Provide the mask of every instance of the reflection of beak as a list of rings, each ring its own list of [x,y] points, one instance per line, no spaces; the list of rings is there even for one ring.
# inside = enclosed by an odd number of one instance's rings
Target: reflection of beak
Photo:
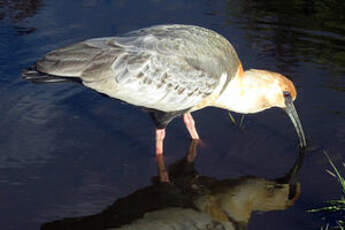
[[[298,158],[288,173],[282,177],[273,180],[280,184],[289,184],[289,197],[288,195],[289,200],[290,200],[296,197],[300,191],[299,192],[300,186],[298,180],[299,173],[302,166],[303,160],[304,162],[305,153],[304,149],[301,149],[298,154]]]
[[[299,144],[301,148],[305,148],[307,144],[306,143],[305,135],[304,134],[303,128],[302,126],[296,110],[292,101],[292,99],[290,96],[286,96],[288,97],[285,97],[285,102],[286,106],[285,110],[290,118],[296,130],[297,134],[299,138]]]

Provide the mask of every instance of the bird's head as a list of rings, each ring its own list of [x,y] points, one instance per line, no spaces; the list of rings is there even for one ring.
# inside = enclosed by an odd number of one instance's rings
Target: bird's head
[[[250,103],[247,108],[248,112],[257,112],[262,111],[269,108],[274,107],[286,108],[286,102],[285,100],[287,96],[291,97],[292,101],[296,100],[297,92],[293,82],[281,74],[269,71],[263,70],[250,69],[244,72],[243,77],[239,78],[236,88],[242,90],[242,95],[246,96],[248,102],[252,102],[250,106]],[[240,87],[237,87],[239,83]]]
[[[300,146],[302,148],[306,147],[306,141],[302,126],[293,103],[297,96],[297,92],[295,87],[291,80],[278,73],[262,70],[251,69],[244,72],[243,71],[239,71],[234,79],[232,79],[224,91],[215,102],[217,107],[221,107],[233,111],[246,114],[249,113],[255,113],[274,107],[279,107],[286,111],[290,118],[295,128],[299,138]]]
[[[261,105],[259,102],[258,105],[262,110],[273,107],[279,107],[286,111],[292,122],[295,128],[298,135],[301,149],[306,147],[306,141],[303,129],[299,118],[296,110],[293,103],[297,96],[297,92],[293,82],[286,77],[278,73],[273,72],[264,70],[249,70],[245,72],[245,81],[249,81],[256,85],[255,87],[260,98]]]

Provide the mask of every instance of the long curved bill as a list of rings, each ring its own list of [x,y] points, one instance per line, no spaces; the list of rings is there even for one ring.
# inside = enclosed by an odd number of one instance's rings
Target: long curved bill
[[[285,102],[286,106],[285,110],[290,118],[296,130],[299,140],[299,145],[301,148],[305,148],[307,144],[306,145],[306,140],[302,125],[300,121],[299,117],[293,103],[291,96],[287,96],[286,98],[285,96]]]

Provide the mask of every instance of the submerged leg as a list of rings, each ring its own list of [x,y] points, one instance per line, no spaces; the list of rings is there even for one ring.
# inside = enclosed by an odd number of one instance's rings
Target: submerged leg
[[[156,156],[158,155],[162,155],[163,153],[163,144],[165,136],[165,129],[156,129]]]
[[[162,182],[169,182],[167,183],[173,182],[174,184],[174,180],[184,178],[192,178],[196,179],[198,176],[198,174],[194,168],[193,164],[197,155],[197,147],[200,140],[196,139],[192,139],[191,143],[184,158],[184,159],[178,161],[174,163],[169,166],[169,173],[165,164],[164,158],[164,154],[158,154],[156,155],[156,159],[158,167],[158,171],[159,181]],[[170,180],[169,174],[172,173],[172,179]]]
[[[165,165],[164,158],[163,154],[158,154],[160,155],[156,155],[156,157],[158,168],[158,173],[160,182],[170,182],[169,177],[169,175]]]
[[[199,139],[199,136],[195,127],[195,122],[191,114],[189,113],[185,113],[183,116],[184,122],[188,131],[189,131],[189,133],[192,139]]]
[[[165,129],[156,129],[156,158],[158,166],[159,173],[159,177],[161,182],[169,182],[169,176],[167,171],[165,165],[163,157],[163,146],[165,135]]]
[[[199,139],[192,139],[191,143],[186,154],[185,158],[188,163],[193,163],[197,155],[197,147],[200,141]]]

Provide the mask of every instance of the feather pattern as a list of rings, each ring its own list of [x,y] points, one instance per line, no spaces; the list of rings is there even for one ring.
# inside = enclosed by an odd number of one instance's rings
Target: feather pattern
[[[133,104],[166,112],[185,110],[196,105],[212,94],[216,89],[223,88],[235,75],[241,63],[233,47],[224,37],[213,31],[198,26],[176,25],[162,25],[142,29],[126,34],[121,37],[114,37],[90,39],[64,48],[52,51],[36,64],[38,71],[57,76],[79,77],[84,85],[107,95]],[[228,77],[225,82],[220,80],[224,74]]]

